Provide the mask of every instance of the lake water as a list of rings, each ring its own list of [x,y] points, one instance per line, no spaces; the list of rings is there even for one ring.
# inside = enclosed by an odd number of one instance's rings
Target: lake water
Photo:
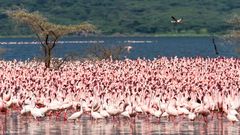
[[[224,117],[218,119],[214,118],[211,121],[209,117],[209,123],[205,123],[201,120],[191,121],[184,119],[183,120],[177,119],[174,121],[168,122],[167,118],[163,118],[159,121],[158,119],[152,117],[148,120],[140,117],[136,118],[135,122],[127,120],[120,119],[120,121],[104,120],[96,121],[90,120],[90,118],[87,114],[81,117],[80,121],[72,122],[61,120],[54,117],[50,118],[46,118],[39,121],[34,120],[31,116],[20,116],[16,111],[6,116],[0,114],[0,134],[7,134],[26,135],[30,134],[63,135],[113,135],[126,134],[124,135],[133,134],[141,134],[145,135],[160,134],[173,134],[171,135],[180,134],[190,135],[194,134],[207,135],[205,134],[218,135],[240,135],[240,123],[232,123],[227,121]]]
[[[156,58],[160,56],[175,57],[173,56],[184,57],[194,57],[198,56],[205,57],[215,57],[219,56],[230,57],[240,57],[235,52],[233,46],[226,43],[221,40],[216,40],[217,48],[220,55],[216,55],[215,52],[211,37],[74,37],[70,38],[64,38],[62,41],[66,43],[59,43],[54,49],[54,56],[59,57],[63,57],[67,54],[76,54],[82,57],[86,57],[89,53],[89,49],[94,45],[103,45],[107,46],[122,45],[131,45],[133,48],[129,54],[125,54],[127,58],[135,59],[139,57],[142,58],[151,59]],[[36,44],[29,43],[37,40],[27,38],[2,38],[0,41],[0,47],[8,50],[1,56],[3,59],[10,60],[14,59],[21,60],[25,60],[29,58],[38,57],[42,56],[41,46]]]
[[[207,134],[218,135],[223,135],[227,134],[232,135],[240,135],[240,122],[233,124],[227,121],[225,117],[223,118],[210,120],[210,117],[208,123],[198,120],[194,121],[190,121],[186,119],[181,120],[177,120],[174,122],[169,122],[166,118],[162,118],[160,122],[155,118],[151,118],[148,121],[143,118],[137,118],[135,122],[131,122],[124,120],[120,120],[120,122],[107,121],[103,120],[98,122],[90,120],[89,116],[85,116],[81,117],[80,121],[74,122],[65,121],[61,119],[48,118],[38,121],[35,120],[31,117],[21,116],[16,111],[6,116],[0,113],[0,134],[14,134],[18,135],[37,134],[72,135],[79,134],[83,135],[92,134],[108,135],[123,134],[141,134],[145,135],[158,134],[198,134],[203,135]],[[68,38],[64,39],[65,43],[57,45],[54,51],[55,56],[62,57],[68,53],[78,53],[79,55],[86,56],[88,48],[97,44],[103,44],[107,46],[120,45],[131,45],[133,48],[130,54],[126,54],[128,58],[135,59],[139,57],[143,58],[143,57],[151,59],[161,56],[174,57],[174,56],[183,57],[194,57],[198,56],[207,57],[218,57],[215,53],[211,37],[159,37],[161,38],[154,37],[148,38],[150,37],[120,37],[118,38],[94,37],[88,38]],[[27,43],[35,41],[34,39],[24,38],[19,38],[11,39],[0,39],[0,48],[7,48],[7,52],[0,57],[9,60],[15,59],[20,60],[25,60],[29,58],[37,57],[41,56],[41,50],[40,45],[32,44]],[[239,57],[234,51],[233,46],[227,44],[217,39],[216,42],[220,56],[231,57]]]

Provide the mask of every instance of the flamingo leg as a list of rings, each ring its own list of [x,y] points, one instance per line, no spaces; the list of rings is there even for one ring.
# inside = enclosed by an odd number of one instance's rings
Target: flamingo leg
[[[64,114],[64,119],[66,122],[67,118],[67,114],[65,109]]]

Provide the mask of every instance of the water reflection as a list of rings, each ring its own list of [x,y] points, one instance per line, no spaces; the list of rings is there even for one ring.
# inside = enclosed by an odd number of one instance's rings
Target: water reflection
[[[224,118],[217,119],[215,118],[207,123],[199,120],[193,122],[185,119],[181,120],[178,119],[173,122],[169,122],[166,118],[162,118],[160,122],[157,118],[150,118],[148,121],[144,118],[136,118],[135,122],[127,120],[122,119],[119,121],[105,120],[95,121],[91,120],[89,116],[85,115],[78,121],[64,121],[60,119],[56,119],[55,117],[50,118],[46,118],[42,120],[38,121],[34,120],[31,116],[21,116],[16,112],[14,112],[6,116],[2,114],[0,116],[0,133],[3,134],[39,134],[51,135],[54,134],[58,135],[62,134],[67,135],[75,135],[79,134],[83,135],[94,134],[102,135],[123,134],[142,134],[146,135],[159,134],[198,134],[202,135],[209,134],[227,134],[234,135],[240,134],[240,122],[233,124],[229,122]]]

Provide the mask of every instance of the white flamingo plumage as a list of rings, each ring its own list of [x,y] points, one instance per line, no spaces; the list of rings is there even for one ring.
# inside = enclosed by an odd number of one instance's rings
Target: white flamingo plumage
[[[35,108],[31,108],[31,111],[30,111],[32,115],[35,119],[44,117],[45,116],[44,111],[44,110],[34,107]]]
[[[177,108],[179,115],[183,114],[184,115],[188,115],[190,112],[188,109],[183,106],[180,107],[179,105]]]
[[[125,111],[121,113],[122,116],[126,118],[130,118],[130,115],[128,111]]]
[[[179,24],[183,22],[183,19],[182,18],[178,19],[173,16],[171,16],[172,20],[171,23],[175,24]]]
[[[227,118],[228,120],[232,122],[232,123],[237,122],[239,121],[237,117],[235,116],[237,115],[232,114],[229,112],[228,111]]]
[[[28,104],[23,106],[22,107],[22,108],[20,112],[22,114],[30,113],[31,111],[34,107],[32,104]]]
[[[80,108],[80,111],[74,113],[69,117],[66,119],[71,120],[76,120],[82,116],[83,112],[82,105]]]
[[[120,109],[116,107],[113,105],[109,105],[106,107],[106,111],[112,116],[116,116],[121,113]]]
[[[105,110],[106,109],[101,106],[100,110],[99,111],[100,115],[101,115],[106,118],[110,117],[109,113]]]
[[[189,112],[188,117],[188,119],[192,121],[196,119],[196,114],[192,112]]]
[[[12,94],[10,90],[8,90],[4,92],[3,95],[3,100],[6,102],[10,100],[11,98],[11,94]]]
[[[129,54],[130,50],[134,47],[131,46],[125,46],[125,48]]]
[[[104,117],[98,112],[97,112],[99,108],[97,109],[96,110],[93,106],[91,110],[91,115],[94,120],[102,119],[106,117]]]

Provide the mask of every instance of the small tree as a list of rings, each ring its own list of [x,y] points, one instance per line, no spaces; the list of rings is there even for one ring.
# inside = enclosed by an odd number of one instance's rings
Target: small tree
[[[237,53],[240,53],[240,16],[238,15],[234,15],[232,18],[227,21],[227,23],[231,24],[233,26],[233,30],[230,30],[226,36],[225,37],[226,40],[234,44],[236,48]]]
[[[96,44],[92,46],[88,49],[88,52],[92,58],[101,59],[99,60],[106,59],[119,60],[124,55],[128,55],[126,54],[131,53],[125,48],[128,46],[122,45],[107,46],[100,44]]]
[[[56,44],[59,39],[63,36],[72,33],[79,32],[86,33],[90,33],[95,32],[95,27],[92,25],[88,23],[84,23],[76,25],[67,25],[69,26],[55,24],[48,22],[48,20],[39,13],[37,12],[33,12],[31,13],[23,9],[19,9],[21,10],[15,10],[7,11],[7,15],[18,22],[25,24],[35,33],[38,39],[41,44],[44,51],[44,57],[45,67],[49,69],[51,61],[52,55],[52,51]]]

